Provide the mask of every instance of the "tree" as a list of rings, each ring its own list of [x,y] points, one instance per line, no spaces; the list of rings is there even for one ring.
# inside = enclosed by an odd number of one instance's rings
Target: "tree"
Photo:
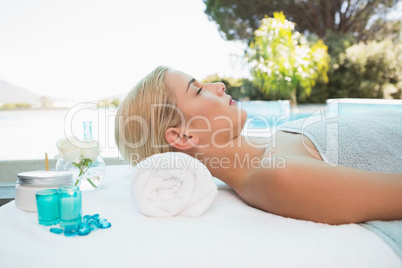
[[[402,42],[394,43],[389,39],[378,42],[378,41],[361,42],[347,47],[337,57],[331,58],[331,62],[332,68],[328,71],[329,82],[325,85],[319,82],[316,85],[309,96],[303,99],[298,98],[300,102],[317,103],[324,103],[327,98],[381,98],[398,99],[402,98]],[[344,42],[348,39],[343,39]]]
[[[401,34],[402,30],[402,22],[401,20],[391,21],[384,21],[380,19],[379,19],[372,23],[369,29],[365,30],[362,34],[362,39],[365,40],[374,40],[378,41],[387,40],[391,40],[395,43],[402,41],[400,34]]]
[[[112,101],[108,99],[103,99],[98,101],[97,107],[100,108],[106,108],[110,105],[115,105],[113,106],[118,107],[120,103],[120,100],[117,98],[113,99]]]
[[[289,20],[297,23],[296,30],[303,32],[315,33],[321,38],[325,37],[328,30],[335,32],[353,34],[358,40],[365,39],[368,35],[367,31],[374,14],[377,18],[377,25],[385,21],[385,15],[397,4],[398,0],[279,0],[203,0],[206,5],[205,13],[207,14],[209,19],[216,22],[221,35],[225,40],[252,40],[254,31],[260,27],[261,20],[265,15],[272,16],[274,12],[283,11],[286,16]],[[379,25],[372,29],[375,30]]]
[[[392,88],[393,93],[398,93],[401,89],[402,83],[400,82],[402,78],[402,42],[396,45],[390,40],[385,40],[380,42],[372,41],[366,43],[361,42],[346,49],[345,53],[340,54],[338,81],[334,79],[334,81],[339,83],[338,87],[347,91],[348,97],[361,98],[384,98],[384,87]],[[343,73],[342,68],[348,71]],[[392,97],[399,98],[398,94]]]
[[[279,92],[292,99],[293,104],[297,104],[296,93],[298,87],[302,89],[305,94],[309,95],[313,86],[318,79],[329,80],[326,75],[329,68],[329,58],[326,47],[322,40],[319,40],[314,44],[310,46],[305,37],[294,29],[295,24],[287,20],[283,13],[274,13],[274,18],[267,17],[262,20],[260,28],[255,31],[255,37],[248,50],[246,56],[251,68],[251,72],[255,82],[261,89],[267,93],[270,91]]]

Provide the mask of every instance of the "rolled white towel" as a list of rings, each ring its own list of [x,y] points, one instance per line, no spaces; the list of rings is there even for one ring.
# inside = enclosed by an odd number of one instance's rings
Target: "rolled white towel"
[[[135,173],[131,183],[131,194],[134,201],[140,212],[148,216],[155,217],[170,217],[179,215],[184,216],[197,217],[204,213],[210,206],[217,193],[217,187],[210,172],[205,165],[196,159],[183,153],[171,152],[156,154],[140,162],[136,167]]]

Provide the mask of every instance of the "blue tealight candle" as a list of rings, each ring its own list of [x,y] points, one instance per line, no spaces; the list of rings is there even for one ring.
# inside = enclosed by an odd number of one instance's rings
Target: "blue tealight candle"
[[[39,224],[44,225],[53,225],[59,223],[60,220],[59,215],[59,205],[58,190],[54,189],[47,189],[36,192],[36,198],[38,214],[38,218]]]
[[[64,186],[59,188],[59,195],[60,217],[60,224],[62,227],[72,225],[76,225],[80,224],[82,219],[81,212],[82,208],[81,197],[81,192],[77,186]]]

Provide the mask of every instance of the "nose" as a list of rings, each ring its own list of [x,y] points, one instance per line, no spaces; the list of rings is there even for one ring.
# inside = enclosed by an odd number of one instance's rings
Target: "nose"
[[[222,96],[225,92],[226,87],[224,83],[220,82],[217,82],[212,84],[215,92],[216,92],[217,95]]]

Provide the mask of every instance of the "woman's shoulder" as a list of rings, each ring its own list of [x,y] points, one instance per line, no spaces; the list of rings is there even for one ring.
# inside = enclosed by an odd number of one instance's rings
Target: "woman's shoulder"
[[[281,154],[271,153],[268,149],[257,166],[254,167],[247,177],[243,178],[242,185],[243,187],[247,187],[251,185],[271,185],[271,187],[278,187],[286,182],[295,178],[302,179],[309,173],[305,171],[308,166],[311,172],[317,165],[321,166],[324,162],[313,157],[309,157],[302,154]]]

